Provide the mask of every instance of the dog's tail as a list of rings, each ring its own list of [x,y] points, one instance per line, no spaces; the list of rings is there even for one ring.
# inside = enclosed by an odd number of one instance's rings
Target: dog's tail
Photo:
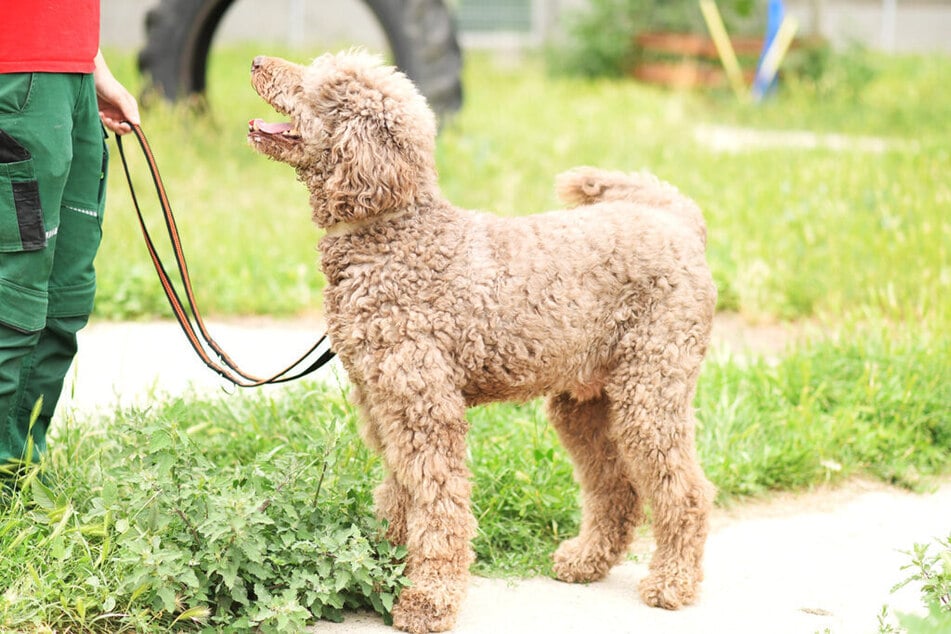
[[[603,170],[592,167],[576,167],[557,176],[555,187],[557,197],[567,206],[571,207],[599,202],[624,201],[638,203],[668,212],[677,217],[695,229],[702,241],[706,245],[706,225],[701,211],[694,201],[684,195],[674,186],[647,172],[627,173]]]

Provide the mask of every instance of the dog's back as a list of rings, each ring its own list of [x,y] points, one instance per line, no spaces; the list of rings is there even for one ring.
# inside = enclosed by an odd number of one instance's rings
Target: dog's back
[[[674,186],[647,172],[626,173],[618,171],[611,171],[585,166],[571,169],[557,176],[555,186],[556,194],[563,204],[570,207],[593,204],[598,202],[623,201],[638,203],[667,212],[681,219],[696,231],[704,245],[706,244],[706,226],[701,210],[692,200],[685,196]]]

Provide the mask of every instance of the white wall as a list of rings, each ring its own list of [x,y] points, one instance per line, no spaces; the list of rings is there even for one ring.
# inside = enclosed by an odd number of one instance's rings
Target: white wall
[[[892,0],[897,9],[894,14],[894,23],[889,23],[884,7],[888,4],[888,0],[786,0],[787,9],[800,20],[802,27],[807,28],[812,24],[815,4],[820,5],[819,26],[823,35],[839,46],[859,42],[871,48],[880,50],[910,52],[951,52],[951,0]]]
[[[337,47],[355,45],[363,45],[373,50],[384,50],[386,43],[385,37],[373,15],[361,0],[236,0],[227,11],[215,35],[215,42],[250,41],[261,43],[283,43],[301,46]],[[159,4],[158,0],[101,0],[101,41],[104,46],[138,49],[145,44],[145,15],[149,9]]]
[[[386,41],[373,16],[361,0],[237,0],[226,15],[214,41],[250,40],[262,43],[277,42],[325,48],[361,44],[375,50],[383,50]],[[807,28],[812,24],[815,6],[820,6],[819,25],[824,35],[840,46],[854,40],[876,49],[923,52],[934,51],[951,52],[951,0],[897,0],[894,29],[883,28],[883,0],[787,0],[787,8]],[[159,0],[102,0],[102,40],[104,45],[126,48],[140,48],[145,41],[144,18],[147,9],[157,4]],[[520,43],[536,44],[552,33],[559,13],[582,6],[585,0],[534,0],[537,25],[533,33],[516,39]],[[480,36],[475,38],[462,34],[462,45],[492,46],[493,39]],[[505,37],[499,43],[510,42]]]

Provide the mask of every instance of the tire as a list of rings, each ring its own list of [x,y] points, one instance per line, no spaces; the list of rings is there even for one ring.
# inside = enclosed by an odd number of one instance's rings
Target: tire
[[[396,65],[414,81],[440,119],[457,111],[462,105],[461,65],[462,57],[452,16],[441,0],[363,0],[378,21],[386,37]],[[206,84],[207,61],[214,35],[220,21],[234,0],[162,0],[146,15],[146,45],[137,58],[140,71],[149,78],[151,91],[173,101],[204,96]]]

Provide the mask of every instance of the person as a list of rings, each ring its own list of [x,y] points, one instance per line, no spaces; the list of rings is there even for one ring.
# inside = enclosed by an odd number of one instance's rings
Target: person
[[[37,460],[46,449],[46,434],[70,365],[77,350],[77,332],[86,324],[93,307],[95,276],[93,261],[101,239],[108,157],[106,129],[122,135],[140,122],[137,101],[112,74],[99,48],[100,0],[74,0],[70,2],[31,2],[0,0],[0,159],[0,474],[16,475],[23,463]]]

